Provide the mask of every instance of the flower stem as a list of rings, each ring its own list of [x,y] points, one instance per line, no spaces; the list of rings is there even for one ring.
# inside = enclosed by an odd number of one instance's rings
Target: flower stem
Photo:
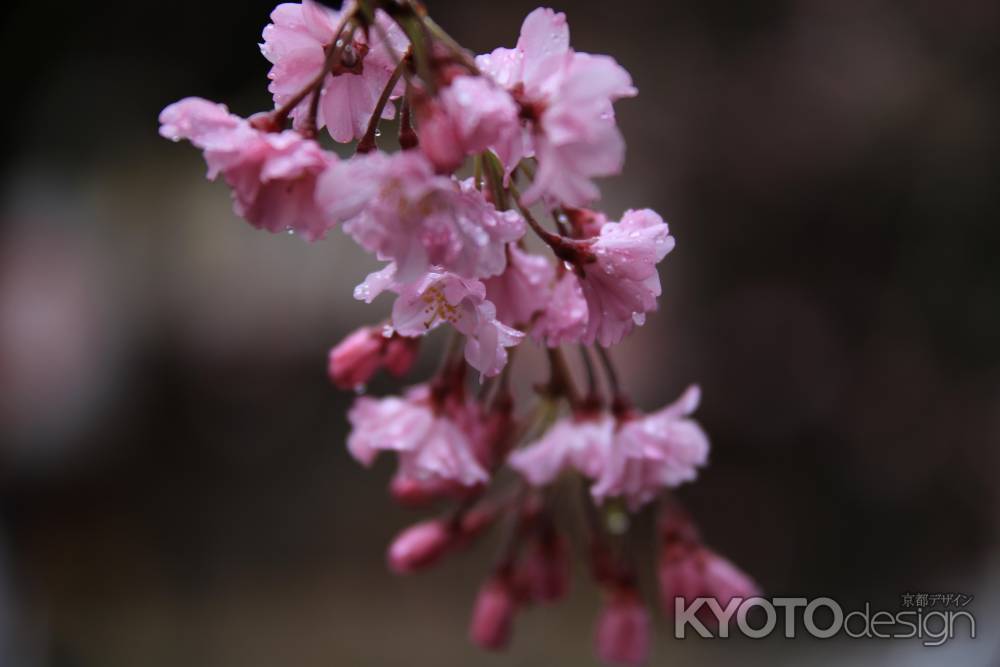
[[[480,71],[476,65],[474,60],[465,49],[429,16],[424,15],[420,17],[426,29],[432,36],[446,46],[459,61],[473,75],[480,75]]]
[[[411,105],[409,99],[409,95],[405,95],[401,103],[400,122],[398,141],[403,150],[409,150],[415,148],[419,145],[419,139],[412,125],[411,116]]]
[[[627,409],[630,404],[630,402],[621,389],[617,372],[608,352],[605,348],[599,345],[595,345],[594,347],[601,362],[610,386],[612,392],[613,408],[617,411]]]
[[[508,187],[514,200],[515,204],[531,228],[544,242],[555,250],[562,245],[564,240],[558,235],[548,231],[541,226],[531,213],[529,209],[522,203],[520,192],[514,184],[510,183]]]
[[[406,63],[406,55],[396,67],[377,101],[365,133],[357,145],[356,153],[367,153],[377,149],[376,138],[382,114],[391,96],[392,92],[399,80]]]
[[[588,389],[586,400],[588,402],[600,403],[600,398],[598,394],[595,371],[587,347],[581,345],[579,348],[580,354],[587,377]]]
[[[563,351],[559,348],[549,348],[548,352],[550,364],[550,379],[546,389],[552,397],[561,395],[566,397],[571,406],[575,407],[581,404],[580,393],[576,387]]]

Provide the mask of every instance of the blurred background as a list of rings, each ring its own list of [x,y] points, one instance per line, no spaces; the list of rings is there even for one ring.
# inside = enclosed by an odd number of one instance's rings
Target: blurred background
[[[382,553],[393,533],[420,515],[395,507],[385,494],[391,461],[364,472],[344,451],[348,396],[328,385],[325,350],[356,325],[383,318],[389,306],[360,307],[349,296],[373,264],[338,232],[317,245],[256,231],[234,218],[224,184],[206,182],[199,152],[157,138],[157,114],[164,105],[189,94],[220,100],[242,115],[269,107],[265,62],[256,46],[272,5],[266,1],[142,3],[108,0],[101,3],[8,3],[2,21],[5,91],[0,194],[0,665],[18,667],[422,665],[589,665],[598,595],[580,571],[569,601],[521,615],[507,656],[483,655],[465,641],[468,610],[493,557],[491,540],[426,575],[401,579],[387,574]],[[706,395],[699,417],[714,441],[711,466],[681,494],[709,543],[750,572],[770,594],[830,595],[845,605],[898,609],[902,593],[971,594],[980,637],[932,649],[914,640],[675,640],[661,617],[653,664],[803,664],[996,665],[1000,613],[1000,493],[996,482],[1000,439],[1000,224],[1000,47],[1000,4],[988,0],[888,2],[661,0],[611,3],[556,2],[568,14],[575,49],[612,54],[632,73],[641,95],[616,107],[630,149],[624,174],[601,183],[612,219],[629,207],[654,207],[669,221],[679,247],[662,263],[662,309],[615,355],[639,406],[657,408],[696,380]],[[478,53],[515,42],[521,20],[535,4],[428,0],[435,19]],[[416,377],[434,367],[427,353]]]

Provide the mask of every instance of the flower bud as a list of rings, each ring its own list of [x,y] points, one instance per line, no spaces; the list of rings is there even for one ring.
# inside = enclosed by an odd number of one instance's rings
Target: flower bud
[[[664,544],[660,555],[657,570],[657,575],[663,611],[668,617],[672,617],[675,611],[676,598],[682,598],[688,603],[703,594],[703,572],[697,554],[699,547],[679,542]]]
[[[343,389],[352,389],[367,382],[381,366],[384,341],[380,333],[369,327],[362,327],[353,332],[330,350],[328,358],[328,374],[333,383]]]
[[[746,574],[727,559],[705,548],[704,565],[705,590],[706,596],[715,598],[722,607],[726,607],[733,598],[747,598],[760,595],[761,591],[758,585]]]
[[[463,542],[472,541],[494,524],[498,514],[496,507],[490,504],[482,504],[480,506],[470,509],[463,514],[459,523],[458,531]]]
[[[481,485],[465,486],[452,480],[440,479],[430,479],[424,480],[416,479],[397,473],[390,482],[389,491],[393,498],[400,504],[406,507],[423,507],[437,500],[448,498],[458,500],[462,500],[481,490]]]
[[[760,595],[757,584],[728,560],[703,546],[676,542],[666,544],[661,552],[657,572],[662,605],[666,615],[671,616],[675,613],[676,598],[682,598],[688,603],[699,597],[715,598],[722,608],[726,608],[734,598],[746,598]],[[698,618],[707,624],[717,622],[715,615],[707,612],[708,607],[701,607],[704,614],[698,613]]]
[[[570,581],[570,572],[569,549],[566,541],[561,535],[553,535],[532,544],[524,558],[519,564],[515,577],[519,594],[526,600],[534,602],[554,602],[563,598],[568,592]]]
[[[406,374],[413,365],[419,352],[420,338],[411,338],[394,334],[386,343],[383,356],[383,362],[386,369],[395,377],[400,377]]]
[[[598,617],[595,636],[597,653],[600,659],[610,664],[641,665],[648,659],[650,641],[650,622],[648,614],[636,591],[632,589],[616,590]]]
[[[394,540],[388,549],[388,564],[391,570],[398,574],[408,574],[428,567],[436,562],[452,544],[454,536],[447,523],[440,520],[431,520],[417,523],[402,531]]]
[[[505,577],[497,575],[486,582],[479,591],[472,614],[469,633],[472,641],[483,649],[498,650],[505,648],[509,641],[516,605],[512,587]]]

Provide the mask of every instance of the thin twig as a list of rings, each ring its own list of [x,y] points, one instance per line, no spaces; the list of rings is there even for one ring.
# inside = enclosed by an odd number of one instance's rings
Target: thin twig
[[[356,149],[356,153],[366,153],[370,152],[376,148],[376,138],[382,114],[391,96],[393,90],[396,86],[399,80],[406,62],[406,55],[403,59],[396,67],[377,101],[365,133],[358,143]]]
[[[464,48],[430,17],[425,15],[419,18],[429,33],[447,47],[458,59],[461,64],[469,70],[470,74],[479,76],[480,71],[476,65],[474,60]]]
[[[581,358],[586,372],[588,387],[587,400],[600,400],[598,395],[595,372],[587,347],[581,345],[579,348]]]
[[[612,360],[609,354],[605,348],[599,345],[595,345],[593,349],[595,349],[604,369],[606,375],[611,389],[614,402],[622,406],[627,405],[627,400],[621,390],[617,373]]]
[[[552,395],[562,395],[566,397],[572,407],[580,406],[580,393],[576,387],[569,369],[565,356],[560,348],[549,348],[548,352],[550,363],[550,379],[547,389]]]

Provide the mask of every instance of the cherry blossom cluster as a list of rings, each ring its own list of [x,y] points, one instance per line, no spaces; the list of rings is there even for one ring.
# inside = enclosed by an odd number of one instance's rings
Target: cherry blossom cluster
[[[338,10],[305,0],[276,6],[263,32],[262,53],[271,64],[269,89],[275,108],[243,118],[214,102],[188,97],[163,109],[160,134],[175,141],[186,139],[203,151],[211,180],[221,176],[231,189],[235,213],[255,227],[320,241],[336,227],[384,265],[354,288],[354,298],[367,303],[388,292],[393,301],[386,319],[355,331],[329,351],[328,370],[333,383],[344,389],[359,389],[383,368],[398,378],[410,373],[426,335],[441,327],[453,330],[436,374],[393,397],[358,396],[349,412],[348,452],[367,467],[383,452],[394,452],[399,465],[389,491],[404,506],[443,508],[444,514],[413,524],[388,547],[388,565],[397,574],[421,571],[493,528],[501,533],[501,551],[473,606],[470,639],[488,649],[506,646],[518,609],[564,598],[570,585],[571,535],[581,542],[590,573],[607,597],[595,631],[597,654],[610,663],[641,664],[649,652],[651,621],[628,540],[632,515],[659,506],[659,584],[666,613],[677,597],[717,596],[722,604],[757,593],[753,581],[706,547],[668,489],[693,480],[708,458],[709,440],[692,416],[701,398],[697,385],[662,409],[644,414],[629,401],[607,349],[618,344],[656,308],[661,289],[657,266],[676,244],[661,216],[649,209],[630,209],[614,220],[593,208],[600,195],[595,179],[622,171],[625,145],[615,119],[614,102],[637,94],[629,73],[612,58],[573,50],[565,15],[540,7],[526,16],[515,46],[476,56],[462,48],[414,0],[349,0]],[[511,390],[515,350],[529,341],[546,351],[550,378],[526,398]],[[574,507],[585,519],[585,535],[570,531],[559,489],[576,488]],[[395,143],[379,138],[389,125],[399,130]]]

